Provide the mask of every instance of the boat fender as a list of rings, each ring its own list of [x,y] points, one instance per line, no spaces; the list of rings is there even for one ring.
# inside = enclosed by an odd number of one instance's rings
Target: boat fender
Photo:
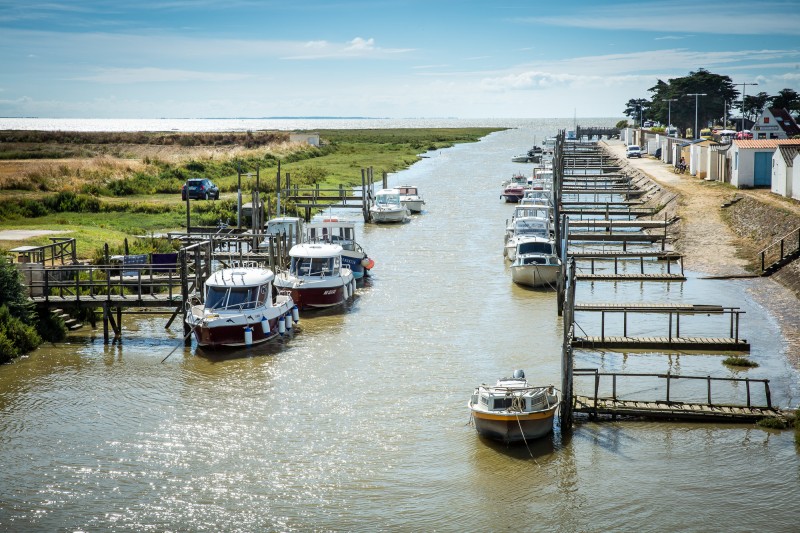
[[[368,270],[372,269],[373,268],[375,264],[374,260],[368,257],[364,259],[363,258],[362,262],[362,266]]]
[[[276,322],[278,322],[278,329],[280,336],[284,335],[286,331],[285,322],[285,321],[280,319]]]
[[[266,317],[262,316],[261,320],[262,332],[267,335],[270,333],[270,327],[268,319]]]
[[[349,297],[349,283],[343,285],[343,292],[344,300],[347,300]]]
[[[291,330],[293,325],[291,317],[288,313],[281,319],[283,320],[285,324],[285,328],[287,331]]]
[[[244,342],[246,346],[251,346],[253,343],[253,336],[252,329],[249,325],[244,328]]]
[[[295,304],[292,309],[292,317],[295,323],[299,322],[299,310],[297,306]]]

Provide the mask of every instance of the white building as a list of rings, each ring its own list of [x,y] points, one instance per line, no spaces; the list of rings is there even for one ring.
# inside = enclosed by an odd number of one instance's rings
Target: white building
[[[792,117],[787,110],[780,108],[770,108],[765,110],[752,127],[753,140],[778,139],[785,139],[800,135],[800,129]]]
[[[797,146],[790,145],[786,146],[779,146],[775,152],[773,159],[771,192],[787,197],[793,197],[798,192],[794,189],[793,182],[793,170],[794,160],[800,150],[800,145]]]
[[[729,155],[731,159],[731,176],[730,183],[738,188],[769,187],[772,191],[773,175],[773,159],[780,156],[777,152],[778,146],[800,146],[800,139],[775,139],[771,140],[734,140]],[[783,188],[788,187],[784,184]]]

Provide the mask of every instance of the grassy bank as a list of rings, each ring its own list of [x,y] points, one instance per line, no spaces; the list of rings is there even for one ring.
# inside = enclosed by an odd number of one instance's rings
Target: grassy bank
[[[180,191],[187,178],[209,177],[221,188],[221,201],[191,201],[193,224],[201,225],[235,221],[235,201],[239,173],[259,173],[261,192],[274,199],[277,169],[290,174],[293,184],[331,186],[361,184],[361,168],[373,167],[374,176],[403,169],[417,161],[420,153],[476,141],[497,128],[459,128],[448,129],[320,130],[321,147],[289,142],[286,133],[258,132],[214,134],[204,133],[0,132],[0,229],[45,229],[71,232],[60,235],[78,238],[78,255],[88,259],[105,243],[115,248],[127,237],[182,229],[185,219],[185,203],[181,201]],[[48,236],[17,241],[0,241],[0,249],[49,243]],[[255,187],[255,179],[244,178],[241,188],[248,193]]]

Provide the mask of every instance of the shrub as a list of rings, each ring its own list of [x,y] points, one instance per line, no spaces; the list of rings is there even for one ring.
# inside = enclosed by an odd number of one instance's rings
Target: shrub
[[[0,365],[8,362],[19,355],[19,353],[14,344],[11,340],[6,337],[4,332],[0,329]]]
[[[24,287],[21,283],[21,275],[14,265],[8,261],[5,257],[0,256],[0,301],[5,309],[14,317],[20,319],[27,323],[31,322],[33,318],[33,304],[27,298]]]
[[[7,306],[0,306],[0,333],[8,340],[12,343],[17,355],[29,352],[36,348],[42,342],[41,338],[34,327],[23,322],[18,318],[12,315]],[[13,353],[10,357],[14,357]]]

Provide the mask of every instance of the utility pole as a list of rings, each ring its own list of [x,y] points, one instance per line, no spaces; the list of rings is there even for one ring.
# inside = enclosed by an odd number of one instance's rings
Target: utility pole
[[[699,138],[698,131],[698,114],[699,96],[707,96],[707,93],[691,93],[686,96],[694,96],[696,101],[695,110],[695,117],[693,137],[695,140]]]
[[[667,128],[671,127],[671,103],[675,101],[678,101],[678,99],[662,99],[662,101],[664,101],[668,102],[668,121]]]
[[[741,83],[736,83],[733,85],[740,85],[743,87],[742,92],[742,106],[741,113],[742,111],[741,128],[742,132],[745,128],[745,122],[744,124],[745,116],[745,92],[746,86],[757,86],[759,83],[752,83],[745,82]]]

